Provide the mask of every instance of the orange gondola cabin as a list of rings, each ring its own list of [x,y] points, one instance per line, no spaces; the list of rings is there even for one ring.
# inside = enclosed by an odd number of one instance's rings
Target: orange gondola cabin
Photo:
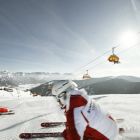
[[[118,56],[114,54],[114,51],[115,47],[113,47],[112,50],[112,55],[109,56],[108,61],[110,62],[114,62],[112,63],[116,64],[120,63],[119,58]]]
[[[113,54],[114,55],[110,55],[108,59],[109,62],[113,62],[114,64],[119,63],[121,63],[119,61],[119,57],[117,55]]]

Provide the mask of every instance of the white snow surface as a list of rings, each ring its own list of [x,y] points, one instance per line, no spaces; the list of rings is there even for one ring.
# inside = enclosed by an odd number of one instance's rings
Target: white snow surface
[[[41,128],[40,123],[45,122],[65,121],[65,117],[63,114],[63,112],[59,107],[54,97],[39,97],[41,96],[32,97],[29,92],[25,92],[22,90],[18,89],[14,89],[14,91],[12,92],[0,91],[0,106],[4,106],[9,108],[10,109],[15,111],[15,115],[6,115],[0,116],[0,140],[20,140],[19,135],[20,133],[27,132],[55,132],[59,131],[59,132],[63,131],[65,127],[63,126],[58,126],[55,128]],[[113,117],[117,118],[121,118],[125,120],[121,122],[118,122],[118,126],[124,128],[126,132],[124,134],[120,135],[115,139],[118,140],[140,140],[140,94],[119,95],[115,95],[111,94],[113,95],[106,95],[106,97],[101,98],[96,101],[105,109],[111,113]],[[61,138],[42,138],[48,140],[59,139],[63,139]],[[98,96],[91,96],[96,98]],[[39,138],[35,140],[42,140],[40,139]]]

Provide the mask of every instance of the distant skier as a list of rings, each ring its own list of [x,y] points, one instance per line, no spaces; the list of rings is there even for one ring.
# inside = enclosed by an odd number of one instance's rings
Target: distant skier
[[[9,112],[9,109],[6,107],[0,107],[0,113],[5,113]]]
[[[65,140],[114,140],[118,132],[117,124],[111,116],[100,108],[100,107],[93,99],[89,98],[85,90],[84,89],[80,90],[77,88],[77,84],[72,81],[67,80],[63,80],[54,84],[53,88],[52,89],[52,94],[55,95],[62,108],[66,109],[65,110],[66,120],[66,128],[63,132],[63,133]]]

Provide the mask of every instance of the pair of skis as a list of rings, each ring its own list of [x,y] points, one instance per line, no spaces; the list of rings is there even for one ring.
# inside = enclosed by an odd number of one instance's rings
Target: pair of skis
[[[63,133],[61,132],[54,132],[50,133],[22,133],[18,136],[22,139],[30,139],[37,138],[52,137],[63,137]],[[51,127],[55,127],[60,125],[64,125],[67,123],[63,122],[43,122],[45,123],[41,123],[41,127],[47,128]],[[124,128],[119,128],[119,132],[120,134],[125,132]],[[119,123],[124,121],[124,119],[118,119],[115,121],[119,122]]]
[[[50,133],[22,133],[18,136],[22,139],[30,139],[37,138],[52,137],[63,137],[63,133],[61,132],[54,132]],[[65,125],[65,122],[43,122],[45,123],[41,123],[41,127],[46,128],[53,127],[61,125]]]

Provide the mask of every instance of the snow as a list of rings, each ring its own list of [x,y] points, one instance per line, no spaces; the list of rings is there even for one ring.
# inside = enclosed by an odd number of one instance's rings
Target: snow
[[[25,92],[23,89],[19,87],[18,89],[14,89],[13,92],[0,91],[0,106],[5,106],[15,111],[15,115],[10,115],[0,116],[0,140],[19,140],[19,134],[23,132],[50,132],[63,131],[64,127],[65,126],[59,126],[55,128],[41,128],[40,125],[42,122],[53,121],[51,122],[60,121],[65,121],[65,116],[64,118],[63,112],[59,107],[54,97],[39,97],[41,96],[32,97],[29,92]],[[107,110],[116,118],[122,118],[125,120],[123,121],[118,123],[119,127],[121,127],[125,128],[126,132],[121,136],[120,134],[117,139],[118,140],[140,140],[140,107],[139,109],[140,103],[140,94],[115,95],[111,94],[113,95],[102,95],[105,97],[98,99],[97,100],[97,101],[103,108]],[[46,139],[48,140],[57,139],[61,139],[59,138],[45,138],[42,140]],[[98,96],[92,96],[96,98]],[[40,140],[42,139],[38,139],[36,140]]]

